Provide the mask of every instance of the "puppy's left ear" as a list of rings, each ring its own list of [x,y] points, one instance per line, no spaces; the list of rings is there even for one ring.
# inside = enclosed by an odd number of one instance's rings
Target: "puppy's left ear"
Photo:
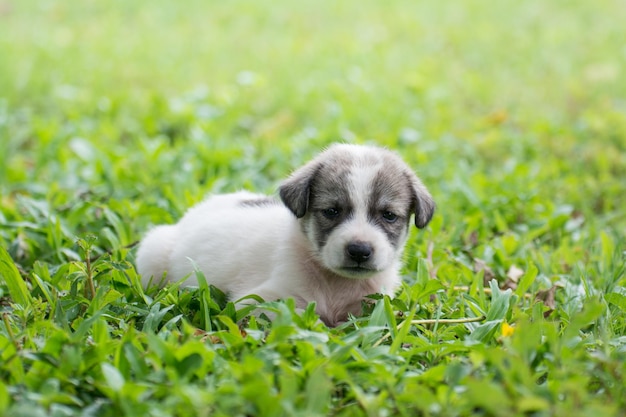
[[[420,229],[425,227],[433,217],[436,205],[431,195],[428,190],[417,176],[411,172],[409,175],[409,179],[411,183],[413,198],[413,206],[415,217],[415,225]]]
[[[284,204],[299,218],[303,217],[306,213],[308,208],[311,184],[315,176],[321,167],[321,164],[313,161],[296,170],[291,176],[280,185],[279,190],[280,197]]]

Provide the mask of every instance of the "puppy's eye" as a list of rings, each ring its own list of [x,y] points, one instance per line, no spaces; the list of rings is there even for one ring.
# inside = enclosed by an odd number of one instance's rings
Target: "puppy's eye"
[[[395,222],[398,218],[398,216],[394,213],[389,211],[385,211],[381,214],[383,218],[386,222],[391,223]]]
[[[334,208],[329,208],[322,210],[322,212],[323,216],[329,219],[334,219],[338,217],[340,213],[340,210],[336,208],[332,207]]]

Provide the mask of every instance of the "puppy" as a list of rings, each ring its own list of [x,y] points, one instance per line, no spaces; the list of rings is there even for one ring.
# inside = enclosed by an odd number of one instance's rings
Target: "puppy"
[[[378,147],[335,144],[293,173],[279,188],[281,202],[264,195],[242,192],[212,196],[189,210],[177,224],[158,226],[148,233],[140,244],[137,256],[137,266],[145,286],[153,277],[157,282],[165,276],[169,282],[188,277],[184,285],[197,285],[192,259],[206,277],[208,282],[228,293],[233,301],[254,293],[267,301],[293,297],[298,308],[305,308],[309,302],[316,301],[316,311],[327,325],[334,326],[346,320],[349,313],[360,314],[362,297],[374,293],[393,294],[400,283],[398,271],[411,216],[419,229],[425,227],[433,215],[435,204],[427,189],[418,178],[396,154]]]

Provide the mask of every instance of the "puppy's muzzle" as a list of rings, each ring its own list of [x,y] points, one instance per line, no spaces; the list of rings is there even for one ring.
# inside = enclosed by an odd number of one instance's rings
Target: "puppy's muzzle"
[[[370,259],[374,251],[372,245],[366,242],[355,241],[357,242],[352,242],[346,245],[346,253],[349,259],[359,264],[366,262]]]

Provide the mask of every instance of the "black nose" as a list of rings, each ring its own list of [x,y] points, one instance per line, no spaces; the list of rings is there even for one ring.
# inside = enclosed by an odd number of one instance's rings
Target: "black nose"
[[[351,242],[346,247],[346,252],[351,259],[356,262],[359,263],[363,262],[369,259],[373,252],[373,248],[369,243],[363,242]]]

